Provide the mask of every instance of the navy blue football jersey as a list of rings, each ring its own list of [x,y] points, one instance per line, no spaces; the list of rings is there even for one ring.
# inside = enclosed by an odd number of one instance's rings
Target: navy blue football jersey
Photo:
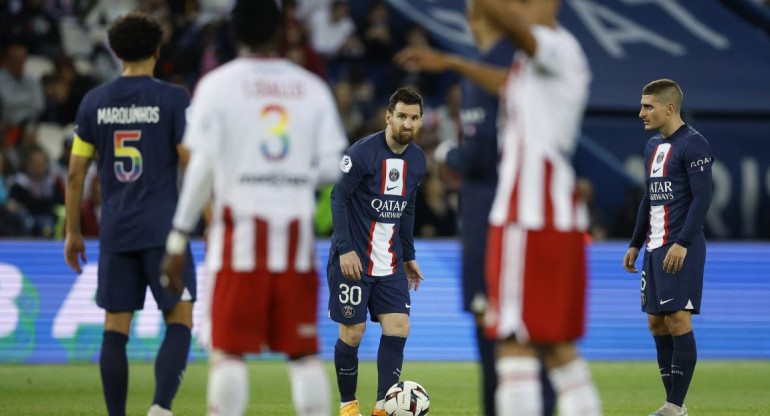
[[[709,144],[701,134],[686,124],[665,140],[660,133],[654,136],[648,141],[645,150],[646,184],[650,202],[649,229],[647,251],[675,242],[685,223],[693,196],[690,185],[690,175],[710,173],[713,162],[713,155]],[[703,231],[701,223],[699,231]]]
[[[357,141],[347,150],[340,164],[343,174],[333,191],[332,214],[338,215],[337,204],[343,203],[347,208],[347,221],[349,233],[338,232],[339,219],[335,219],[335,230],[332,236],[332,254],[343,254],[353,249],[358,255],[366,275],[378,277],[405,277],[403,261],[414,259],[413,236],[414,206],[416,193],[426,169],[426,159],[422,150],[414,143],[409,144],[403,154],[395,154],[387,145],[384,130]]]
[[[186,124],[185,115],[190,99],[185,89],[147,76],[121,78],[93,89],[83,99],[78,110],[75,132],[80,139],[95,146],[98,157],[97,164],[103,202],[100,230],[100,248],[107,251],[130,251],[153,247],[163,246],[170,227],[178,197],[177,181],[178,157],[176,146],[181,142]]]
[[[445,160],[445,164],[462,175],[462,180],[459,194],[460,234],[463,246],[462,278],[464,307],[469,311],[474,299],[486,293],[486,284],[483,275],[483,266],[485,261],[488,219],[497,186],[497,160],[498,156],[497,133],[497,121],[499,98],[491,94],[466,77],[462,82],[462,104],[460,116],[462,124],[463,140],[459,146],[449,151]],[[510,65],[516,48],[507,40],[500,40],[479,58],[480,62],[507,69]]]

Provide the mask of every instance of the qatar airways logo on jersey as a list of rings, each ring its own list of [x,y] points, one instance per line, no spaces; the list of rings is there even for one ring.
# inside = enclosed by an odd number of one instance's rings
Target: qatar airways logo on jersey
[[[385,200],[373,199],[370,204],[373,209],[379,213],[379,218],[393,218],[400,219],[407,205],[407,201]]]
[[[672,181],[657,181],[655,182],[650,182],[649,189],[650,201],[674,200],[674,195],[672,189]]]

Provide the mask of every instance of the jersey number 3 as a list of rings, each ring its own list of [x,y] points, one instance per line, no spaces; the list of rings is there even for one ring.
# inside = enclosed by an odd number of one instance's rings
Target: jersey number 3
[[[141,130],[120,130],[114,132],[114,157],[115,155],[114,170],[117,178],[120,182],[129,183],[138,180],[142,173],[142,155],[139,149],[128,144],[131,142],[138,142],[141,138]]]

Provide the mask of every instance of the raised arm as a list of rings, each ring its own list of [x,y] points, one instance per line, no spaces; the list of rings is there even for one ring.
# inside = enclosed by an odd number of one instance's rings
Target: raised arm
[[[408,70],[419,70],[434,73],[446,71],[454,71],[469,79],[491,94],[498,95],[501,88],[505,81],[507,74],[506,68],[473,61],[461,56],[442,52],[429,48],[420,48],[410,47],[399,52],[394,59],[399,65]]]

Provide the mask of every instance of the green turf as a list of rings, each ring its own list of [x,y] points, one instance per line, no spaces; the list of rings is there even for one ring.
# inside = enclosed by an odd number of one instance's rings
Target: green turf
[[[47,415],[105,415],[97,364],[47,365],[26,365],[4,364],[0,366],[0,415],[28,416]],[[703,361],[699,363],[687,401],[690,416],[770,416],[770,362],[725,362]],[[590,365],[602,397],[606,416],[646,415],[663,403],[662,386],[658,377],[656,364],[652,362],[601,362]],[[473,363],[422,363],[406,362],[402,378],[417,381],[424,385],[431,396],[431,415],[478,415],[477,368]],[[286,366],[280,361],[250,361],[251,398],[248,415],[293,416]],[[184,381],[174,405],[174,411],[177,416],[205,414],[206,364],[197,363],[189,365]],[[144,416],[149,406],[154,386],[152,364],[131,363],[128,415]],[[364,413],[373,405],[376,386],[376,368],[374,363],[362,363],[359,379],[359,395]],[[329,377],[334,376],[330,366]]]

